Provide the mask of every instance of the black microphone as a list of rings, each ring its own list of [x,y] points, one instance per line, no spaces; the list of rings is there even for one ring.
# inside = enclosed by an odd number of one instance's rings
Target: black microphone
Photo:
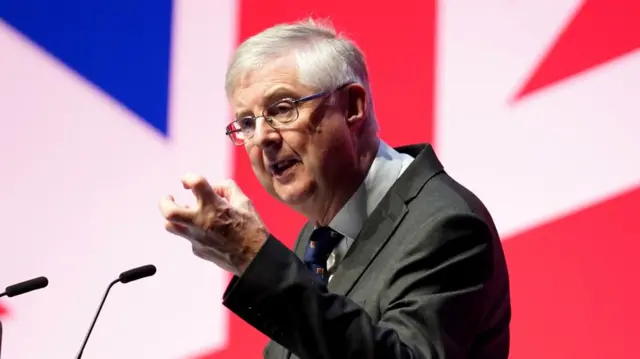
[[[31,291],[44,288],[48,286],[48,278],[41,276],[6,287],[4,292],[0,293],[0,297],[7,296],[12,297],[27,293]],[[0,354],[1,356],[2,340],[2,322],[0,322]]]
[[[27,293],[31,291],[47,287],[48,285],[48,278],[41,276],[6,287],[4,292],[0,293],[0,297],[7,296],[12,297]]]
[[[111,289],[116,283],[120,282],[124,284],[144,278],[152,276],[156,273],[156,267],[153,265],[145,265],[124,272],[120,274],[118,279],[112,281],[109,285],[104,295],[103,295],[101,303],[96,313],[79,352],[76,359],[80,359],[82,356],[87,343],[102,309],[108,295]]]

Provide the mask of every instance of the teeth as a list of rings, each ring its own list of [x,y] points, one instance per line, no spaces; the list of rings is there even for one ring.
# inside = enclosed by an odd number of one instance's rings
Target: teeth
[[[278,171],[282,170],[293,164],[294,161],[292,160],[286,160],[284,161],[278,162],[274,167],[275,170]]]

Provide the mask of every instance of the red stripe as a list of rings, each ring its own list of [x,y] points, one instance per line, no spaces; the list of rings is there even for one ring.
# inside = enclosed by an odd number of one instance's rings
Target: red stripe
[[[566,359],[570,358],[591,359],[609,358],[614,359],[630,359],[638,357],[636,345],[640,315],[640,292],[636,288],[640,267],[637,257],[640,252],[640,224],[637,219],[640,200],[640,188],[633,191],[509,239],[505,243],[511,280],[514,314],[512,326],[513,338],[511,359]]]

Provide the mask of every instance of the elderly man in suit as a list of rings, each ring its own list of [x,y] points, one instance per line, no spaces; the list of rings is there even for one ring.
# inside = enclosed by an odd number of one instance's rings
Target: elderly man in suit
[[[271,195],[308,218],[292,252],[270,233],[249,200],[232,181],[214,186],[201,177],[190,173],[181,178],[185,188],[192,190],[199,203],[195,208],[178,205],[170,195],[159,203],[168,231],[191,241],[195,254],[235,274],[222,300],[225,306],[272,339],[264,351],[264,358],[343,359],[368,358],[405,359],[507,359],[509,350],[510,301],[508,275],[500,240],[489,213],[478,198],[448,175],[429,144],[392,148],[379,138],[366,65],[361,51],[348,39],[338,36],[333,29],[309,21],[272,27],[243,42],[232,59],[226,77],[226,91],[236,117],[225,129],[234,144],[244,146],[258,180]]]

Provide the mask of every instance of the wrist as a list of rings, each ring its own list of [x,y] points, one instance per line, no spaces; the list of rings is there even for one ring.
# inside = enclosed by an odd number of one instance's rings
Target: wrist
[[[243,274],[253,261],[266,242],[270,235],[270,233],[265,229],[261,229],[254,234],[245,244],[242,250],[238,255],[235,261],[233,261],[237,263],[235,267],[237,276],[241,276]]]

